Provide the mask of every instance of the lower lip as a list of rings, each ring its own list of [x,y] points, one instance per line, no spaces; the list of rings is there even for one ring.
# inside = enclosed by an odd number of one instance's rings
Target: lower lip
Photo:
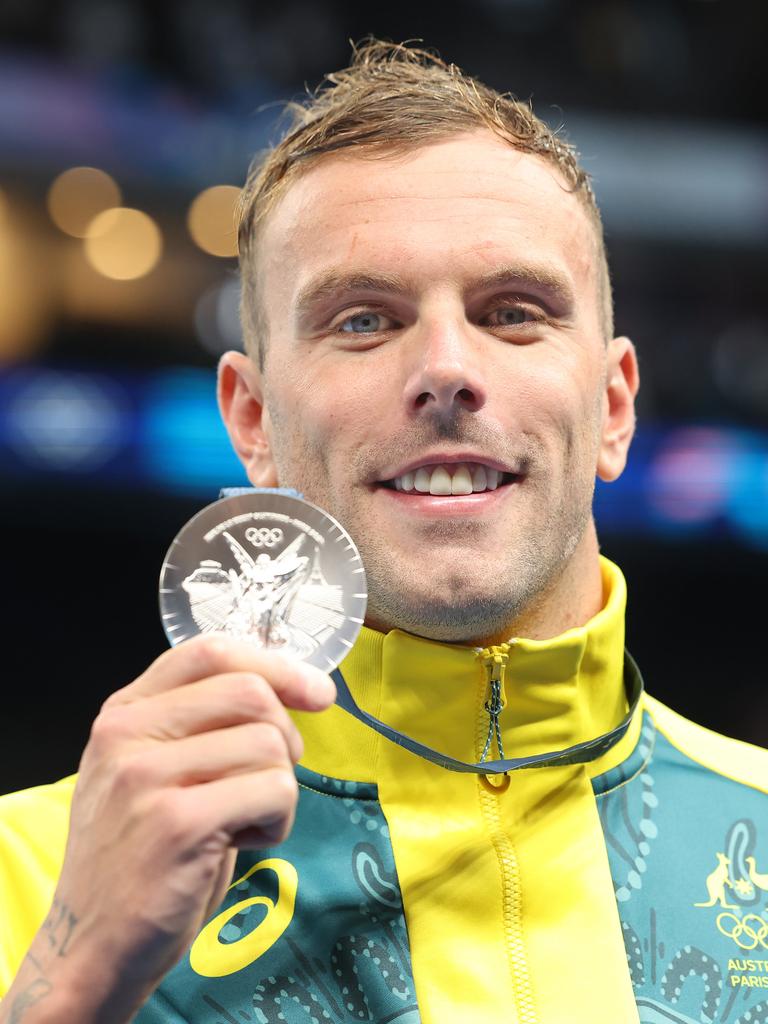
[[[384,487],[377,487],[377,492],[394,501],[399,510],[419,515],[434,516],[453,516],[480,515],[489,511],[502,501],[520,484],[519,479],[507,484],[502,484],[495,489],[467,495],[436,495],[398,491]]]

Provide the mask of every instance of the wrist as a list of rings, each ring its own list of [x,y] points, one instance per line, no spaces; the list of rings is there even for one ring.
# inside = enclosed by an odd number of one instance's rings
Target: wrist
[[[0,1024],[10,1024],[17,1021],[27,1024],[128,1024],[150,993],[145,984],[128,982],[100,951],[87,949],[85,943],[79,942],[63,955],[51,945],[48,937],[42,929],[35,938],[10,988],[0,1004]]]

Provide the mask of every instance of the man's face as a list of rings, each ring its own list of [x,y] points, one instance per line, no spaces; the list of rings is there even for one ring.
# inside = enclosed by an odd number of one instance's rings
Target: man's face
[[[518,152],[490,134],[480,131],[398,156],[363,160],[350,154],[322,160],[287,190],[265,225],[257,256],[268,336],[266,364],[257,388],[263,397],[262,427],[267,444],[251,465],[261,483],[271,459],[274,483],[294,487],[340,520],[358,543],[368,576],[370,621],[380,628],[396,627],[446,641],[503,634],[562,572],[588,534],[595,474],[600,464],[610,407],[606,384],[612,375],[611,350],[602,336],[594,229],[577,197],[567,191],[554,168],[539,158]]]

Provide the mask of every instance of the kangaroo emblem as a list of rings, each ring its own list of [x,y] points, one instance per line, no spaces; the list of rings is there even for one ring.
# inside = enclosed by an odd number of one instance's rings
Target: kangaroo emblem
[[[727,886],[733,889],[734,885],[729,876],[730,859],[723,853],[719,851],[716,855],[718,862],[717,867],[707,876],[706,885],[709,896],[709,902],[694,903],[694,907],[712,907],[717,903],[724,908],[735,909],[737,905],[726,903],[725,888]]]

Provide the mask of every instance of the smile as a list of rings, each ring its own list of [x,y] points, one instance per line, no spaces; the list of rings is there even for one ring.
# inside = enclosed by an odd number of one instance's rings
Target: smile
[[[500,486],[514,482],[517,478],[516,474],[501,471],[478,463],[466,462],[462,463],[439,463],[423,466],[382,483],[385,487],[408,494],[429,494],[435,496],[463,496],[496,490]]]

